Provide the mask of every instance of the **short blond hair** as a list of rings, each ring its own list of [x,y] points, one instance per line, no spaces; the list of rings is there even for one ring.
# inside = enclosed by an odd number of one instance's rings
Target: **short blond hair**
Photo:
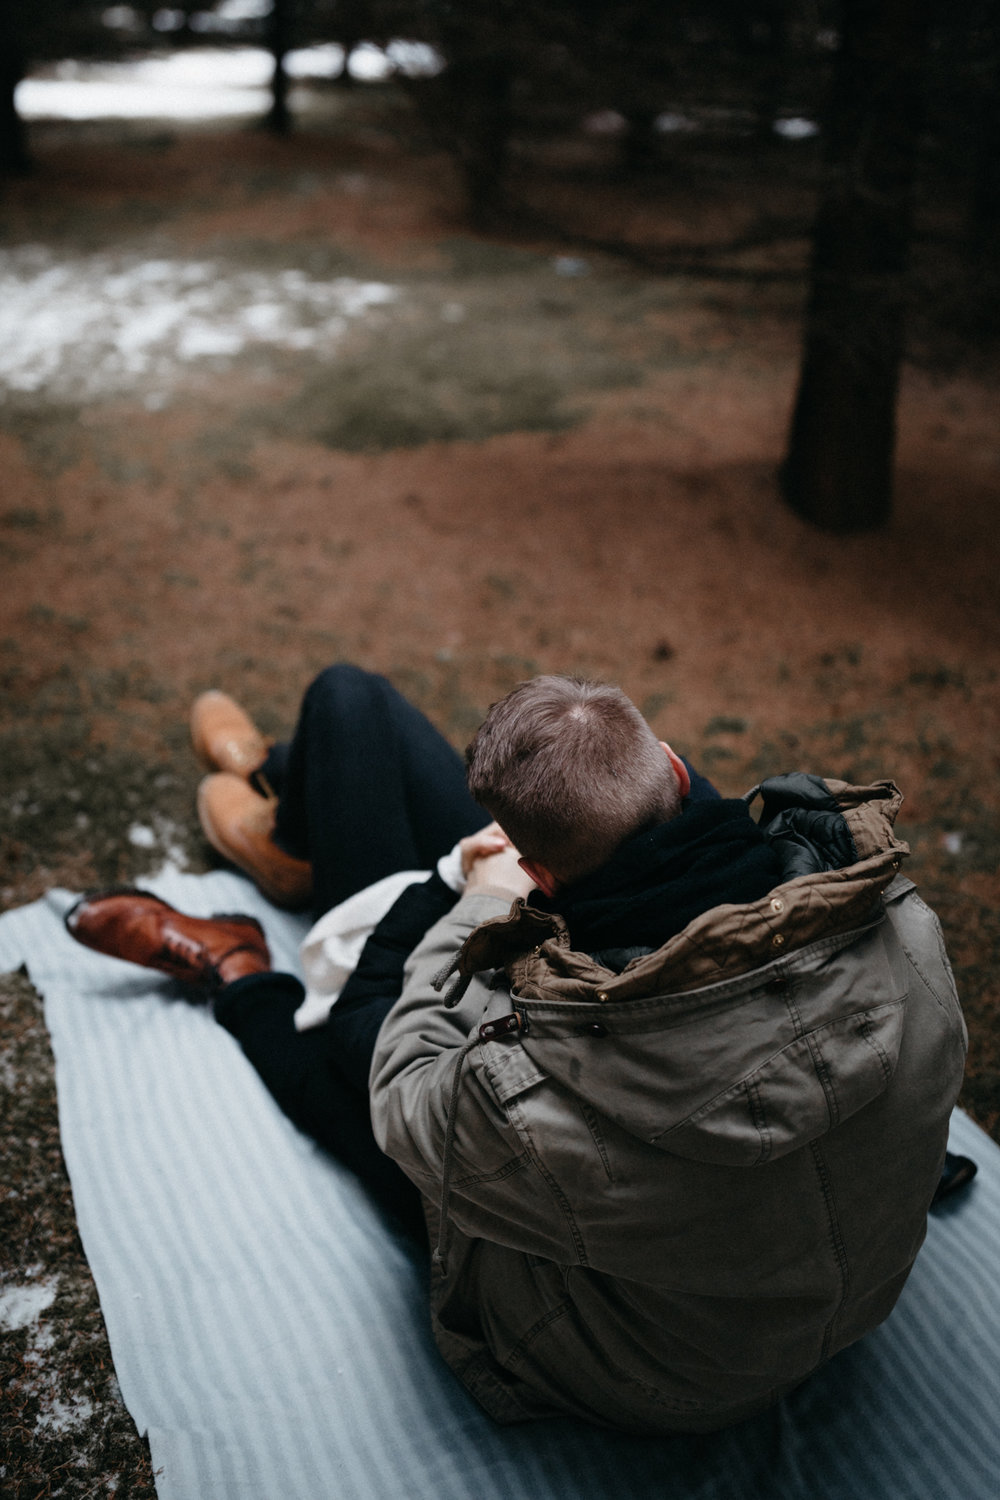
[[[562,882],[572,882],[600,867],[626,839],[647,826],[667,821],[681,811],[682,795],[678,777],[660,742],[630,699],[616,686],[571,677],[543,676],[521,683],[492,706],[466,753],[468,782],[473,797],[496,819],[523,856],[544,865]]]

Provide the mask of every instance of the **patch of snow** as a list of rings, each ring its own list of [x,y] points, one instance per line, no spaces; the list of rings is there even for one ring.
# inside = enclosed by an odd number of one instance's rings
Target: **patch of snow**
[[[269,83],[274,62],[264,49],[250,47],[202,48],[114,63],[96,63],[65,60],[39,77],[28,77],[18,84],[15,95],[18,111],[24,119],[56,118],[78,120],[108,118],[157,119],[203,119],[264,113],[270,104]]]
[[[941,833],[941,843],[946,852],[952,855],[959,855],[962,851],[964,839],[962,832],[952,831]]]
[[[128,838],[133,847],[145,849],[162,851],[163,858],[159,866],[148,873],[148,878],[156,878],[162,875],[186,869],[188,864],[180,830],[176,824],[170,820],[155,815],[151,825],[134,823],[128,831]]]
[[[800,140],[809,139],[819,134],[819,126],[815,121],[805,118],[794,117],[778,119],[773,122],[773,132],[786,140]]]
[[[445,62],[441,54],[428,44],[404,39],[396,39],[389,42],[386,53],[394,68],[405,76],[413,78],[435,76],[443,70]]]
[[[654,128],[660,133],[664,134],[693,132],[699,128],[696,122],[689,117],[673,111],[667,111],[659,115],[654,122]]]
[[[158,816],[154,818],[155,832],[155,843],[151,847],[158,847],[164,854],[158,866],[148,872],[145,878],[156,879],[186,870],[188,866],[188,860],[179,827],[170,820]]]
[[[58,1287],[58,1277],[23,1285],[0,1288],[0,1326],[9,1332],[27,1327],[38,1319],[53,1303]]]
[[[216,9],[218,13],[226,15],[233,19],[244,20],[263,19],[271,13],[274,7],[274,0],[217,0]]]
[[[151,24],[154,30],[165,33],[181,30],[186,22],[186,12],[177,8],[162,7],[153,13]]]
[[[349,324],[398,300],[397,287],[342,276],[325,282],[300,271],[234,271],[214,261],[142,258],[115,252],[60,258],[45,247],[29,246],[0,251],[0,400],[4,391],[44,392],[69,401],[135,392],[151,410],[162,407],[186,364],[203,360],[227,360],[254,346],[316,351],[320,356],[334,354]],[[149,392],[136,391],[137,382],[146,382]]]
[[[30,1342],[33,1356],[37,1356],[48,1353],[56,1345],[56,1329],[50,1322],[41,1321],[32,1329]]]
[[[218,0],[214,12],[222,19],[231,22],[242,23],[266,18],[273,11],[273,0]]]
[[[95,1412],[94,1404],[86,1397],[72,1395],[67,1398],[51,1396],[40,1407],[35,1424],[36,1430],[63,1432],[82,1426],[93,1419]]]
[[[180,331],[177,346],[178,357],[185,362],[208,356],[221,356],[238,354],[247,341],[236,328],[217,327],[205,322],[195,320],[190,322]]]
[[[269,107],[273,58],[266,49],[252,46],[202,46],[115,62],[85,62],[67,59],[19,82],[15,94],[17,109],[23,119],[177,119],[196,120],[264,114]],[[380,81],[397,72],[411,77],[432,76],[442,69],[443,61],[431,46],[402,39],[391,41],[384,50],[366,41],[352,50],[347,69],[358,81]],[[344,48],[335,42],[291,50],[285,57],[286,70],[292,79],[338,77],[344,65]],[[153,27],[165,33],[183,26],[185,12],[163,7],[153,15]]]
[[[137,31],[141,24],[141,18],[133,6],[117,5],[105,9],[102,13],[101,18],[102,24],[110,29]]]

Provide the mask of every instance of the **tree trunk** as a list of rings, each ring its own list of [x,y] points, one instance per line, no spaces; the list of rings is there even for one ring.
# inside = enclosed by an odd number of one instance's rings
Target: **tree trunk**
[[[455,153],[462,171],[471,222],[481,228],[492,226],[501,218],[505,199],[505,181],[513,119],[512,108],[513,74],[508,60],[498,55],[475,55],[455,57],[439,77],[439,88],[444,100],[443,120],[446,143]]]
[[[756,29],[752,27],[744,45],[756,78],[755,131],[758,141],[772,143],[774,123],[779,116],[787,90],[787,80],[792,32],[792,0],[769,0],[758,17]]]
[[[844,0],[842,36],[829,114],[826,179],[814,235],[811,297],[807,312],[802,366],[787,455],[781,477],[785,499],[795,511],[824,529],[852,532],[884,524],[891,513],[896,401],[904,335],[905,271],[912,216],[912,190],[922,107],[922,67],[929,25],[929,0]]]
[[[266,120],[267,128],[276,134],[285,135],[291,130],[292,118],[288,103],[289,81],[285,66],[285,57],[291,43],[293,0],[274,0],[270,21],[270,48],[274,62],[271,87],[272,91],[272,103]]]
[[[354,87],[355,80],[349,69],[349,60],[355,48],[369,37],[371,26],[370,7],[362,0],[339,0],[334,13],[335,39],[343,47],[343,62],[341,70],[334,81],[344,88]]]
[[[624,171],[628,174],[641,175],[658,166],[660,153],[660,138],[656,129],[657,109],[634,106],[626,115],[626,129],[622,139],[621,158]]]
[[[1000,233],[1000,4],[995,0],[981,6],[978,25],[971,30],[978,54],[973,105],[975,129],[974,168],[968,218],[969,244],[974,256],[995,267],[997,238]]]
[[[15,91],[24,74],[24,66],[13,19],[0,10],[0,176],[25,174],[31,169],[25,126],[16,109]]]

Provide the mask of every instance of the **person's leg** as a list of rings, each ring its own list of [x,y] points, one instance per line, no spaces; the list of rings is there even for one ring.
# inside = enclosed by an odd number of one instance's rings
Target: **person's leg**
[[[418,1191],[399,1167],[379,1149],[372,1130],[367,1092],[367,1064],[362,1061],[363,1076],[354,1077],[342,1060],[334,1032],[327,1025],[297,1032],[293,1017],[304,995],[300,982],[290,974],[268,973],[241,979],[221,990],[214,1003],[216,1018],[236,1039],[281,1108],[297,1126],[358,1176],[380,1206],[416,1238],[423,1238],[424,1224]],[[391,996],[376,1002],[373,1032],[393,1001]]]
[[[419,711],[411,705],[384,678],[349,665],[338,665],[323,671],[306,692],[295,734],[286,754],[278,747],[263,767],[266,776],[274,775],[281,788],[273,837],[286,852],[313,864],[314,908],[320,913],[384,876],[403,869],[428,869],[460,839],[489,823],[489,817],[468,794],[461,757]]]
[[[367,963],[368,983],[356,990],[350,1013],[341,1019],[337,1034],[325,1027],[299,1033],[293,1019],[305,993],[297,977],[273,971],[265,935],[255,917],[236,914],[206,918],[187,916],[156,895],[136,889],[119,888],[82,897],[64,915],[68,933],[88,948],[157,970],[194,987],[213,1000],[216,1019],[234,1035],[283,1110],[293,1121],[358,1175],[380,1204],[419,1236],[423,1225],[419,1194],[397,1166],[378,1149],[371,1127],[367,1086],[375,1035],[402,984],[402,965]],[[421,894],[419,910],[411,904],[411,927],[422,913],[439,909],[443,896],[429,907]]]
[[[412,1233],[423,1235],[423,1218],[418,1192],[397,1166],[377,1146],[371,1126],[368,1083],[378,1029],[402,991],[406,957],[423,935],[454,904],[455,896],[436,875],[407,887],[375,928],[325,1025],[298,1033],[293,1018],[303,996],[303,986],[290,975],[265,973],[226,986],[215,999],[215,1018],[234,1035],[284,1112],[303,1130],[354,1171],[384,1209],[395,1215]]]

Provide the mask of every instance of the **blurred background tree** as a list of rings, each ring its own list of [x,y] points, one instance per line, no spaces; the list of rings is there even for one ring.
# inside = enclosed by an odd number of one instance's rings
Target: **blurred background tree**
[[[111,7],[72,0],[4,0],[0,10],[0,172],[26,171],[29,155],[13,92],[28,68],[56,58],[117,57],[130,50],[224,40],[265,44],[274,56],[272,100],[266,123],[279,134],[293,125],[286,57],[292,48],[336,40],[344,50],[339,82],[348,82],[350,53],[365,40],[389,49],[402,38],[431,48],[437,66],[397,77],[434,143],[449,152],[457,166],[467,215],[475,227],[509,231],[519,223],[556,234],[538,190],[530,211],[514,180],[525,162],[541,161],[545,143],[597,120],[616,154],[608,169],[638,194],[671,193],[678,162],[703,173],[708,157],[687,151],[685,130],[711,138],[718,170],[732,175],[781,170],[782,135],[820,132],[822,164],[814,148],[798,152],[796,171],[818,201],[801,371],[782,479],[788,504],[817,525],[842,531],[877,526],[891,513],[897,379],[907,343],[924,339],[935,298],[948,313],[941,321],[971,342],[998,335],[996,242],[1000,213],[1000,0],[776,0],[450,0],[216,0],[215,5],[164,7],[152,0]],[[686,245],[688,264],[710,273],[727,246]],[[633,251],[606,234],[594,246]],[[915,213],[919,254],[915,272],[911,257]],[[757,244],[775,230],[760,216]],[[585,248],[586,230],[570,232]]]
[[[15,106],[15,90],[29,68],[47,60],[94,55],[107,55],[115,46],[113,30],[101,19],[109,7],[76,3],[72,0],[3,0],[0,10],[0,173],[23,172],[30,167],[26,133]]]
[[[507,181],[514,139],[577,126],[582,117],[608,111],[620,118],[618,170],[627,174],[654,171],[666,163],[668,149],[662,119],[682,104],[695,104],[706,113],[729,110],[752,120],[759,136],[772,141],[774,119],[785,102],[818,97],[823,89],[830,53],[817,42],[823,17],[835,17],[838,7],[829,0],[674,0],[669,6],[645,0],[538,0],[529,7],[517,0],[368,0],[367,16],[373,38],[413,37],[432,44],[443,62],[438,75],[411,80],[412,93],[436,139],[457,158],[472,218],[481,224],[508,212]]]
[[[926,0],[843,0],[836,74],[824,120],[825,167],[814,237],[802,364],[782,479],[785,497],[796,512],[829,530],[854,531],[881,526],[891,514],[898,383],[913,305],[962,282],[954,310],[973,341],[997,331],[997,230],[1000,206],[1000,8],[995,0],[955,9]],[[931,262],[925,255],[923,287],[910,271],[915,210],[923,208],[922,238],[935,253]],[[965,195],[965,207],[948,222],[948,202]],[[934,265],[939,285],[929,286],[926,273]]]
[[[787,502],[806,518],[831,529],[848,531],[877,526],[887,519],[891,509],[896,400],[903,347],[907,257],[910,240],[918,139],[924,115],[924,66],[930,23],[930,0],[845,0],[834,90],[826,116],[826,171],[814,237],[810,301],[807,309],[802,368],[782,479]]]

